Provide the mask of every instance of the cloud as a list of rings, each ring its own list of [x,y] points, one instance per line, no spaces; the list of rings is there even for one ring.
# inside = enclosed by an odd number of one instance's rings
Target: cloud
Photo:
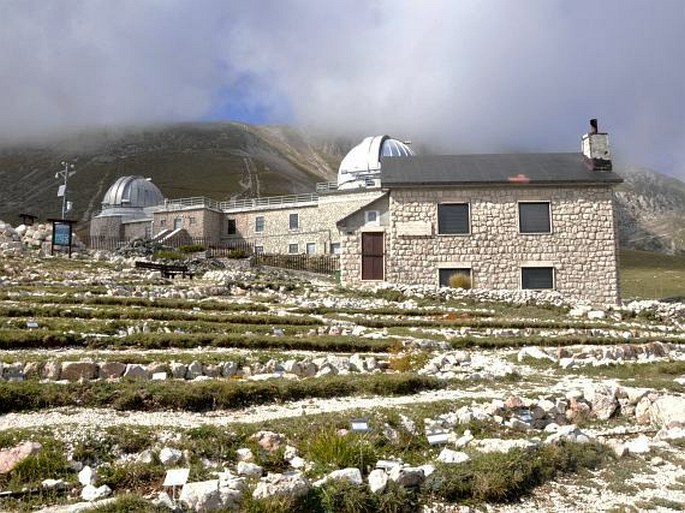
[[[519,3],[508,0],[375,0],[282,0],[246,2],[166,0],[90,0],[53,2],[0,0],[0,16],[6,29],[0,35],[0,138],[10,138],[92,124],[123,124],[215,118],[230,112],[260,112],[260,120],[288,121],[336,134],[359,136],[383,131],[446,151],[575,150],[590,117],[599,117],[601,127],[610,131],[615,151],[623,161],[657,167],[685,178],[683,106],[685,47],[681,28],[685,25],[685,4],[680,0],[613,0],[597,1],[528,0]]]

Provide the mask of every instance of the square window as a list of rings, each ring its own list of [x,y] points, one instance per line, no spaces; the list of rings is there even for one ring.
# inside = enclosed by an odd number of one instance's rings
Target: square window
[[[160,222],[160,227],[164,228],[166,225],[166,219],[161,219]]]
[[[299,214],[295,213],[291,213],[289,216],[289,229],[291,230],[295,230],[299,229]]]
[[[521,285],[522,289],[554,289],[554,267],[521,267]]]
[[[438,204],[438,234],[470,234],[470,219],[469,204],[464,203],[458,204]]]
[[[519,229],[520,233],[551,233],[550,206],[550,202],[519,202]]]
[[[339,242],[337,243],[331,243],[330,246],[330,253],[334,255],[340,255],[340,253],[341,247]]]
[[[196,218],[191,216],[190,218],[189,216],[189,224],[191,225],[195,225],[196,223]]]
[[[366,211],[365,212],[365,224],[375,225],[379,225],[379,211],[375,210],[368,210]]]
[[[228,219],[227,222],[228,229],[227,231],[228,235],[235,235],[237,232],[236,224],[236,220],[234,219]]]
[[[264,253],[264,249],[263,245],[256,245],[255,244],[254,249],[255,254],[259,255]]]
[[[263,232],[265,223],[264,218],[263,216],[257,216],[255,219],[255,232]]]
[[[299,244],[297,243],[290,243],[288,246],[288,253],[292,254],[296,254],[299,253]]]
[[[315,254],[316,250],[316,244],[314,243],[307,243],[306,246],[306,253],[312,255],[310,254]]]
[[[470,288],[471,284],[471,268],[440,268],[439,271],[439,287],[451,287],[450,281],[451,277],[455,275],[462,276],[468,278],[468,288]],[[463,283],[465,286],[467,283]],[[466,286],[461,288],[467,288]]]

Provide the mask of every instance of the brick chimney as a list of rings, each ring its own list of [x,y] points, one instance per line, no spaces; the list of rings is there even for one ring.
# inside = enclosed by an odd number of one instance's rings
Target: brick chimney
[[[588,167],[595,171],[612,171],[611,153],[610,152],[608,134],[599,132],[597,119],[590,119],[590,131],[582,137],[582,142],[581,147],[585,162]]]

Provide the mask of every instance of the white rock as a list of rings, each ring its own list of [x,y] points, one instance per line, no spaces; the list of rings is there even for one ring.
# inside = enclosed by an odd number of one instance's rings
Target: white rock
[[[476,443],[478,450],[488,453],[491,452],[497,452],[506,453],[515,448],[521,448],[525,449],[538,446],[538,443],[525,439],[482,439]]]
[[[467,462],[471,459],[466,453],[452,450],[448,448],[444,448],[438,456],[437,460],[444,463],[454,464],[458,464]]]
[[[201,513],[216,511],[223,508],[223,503],[219,491],[219,479],[199,482],[186,483],[183,487],[179,499],[180,502],[190,509],[196,512]]]
[[[348,468],[336,470],[331,472],[323,478],[313,483],[316,487],[320,486],[329,481],[345,481],[355,485],[360,485],[364,482],[360,471],[358,468],[350,467]]]
[[[97,472],[89,466],[85,466],[78,474],[78,480],[83,486],[92,485],[96,484],[97,480]],[[95,500],[93,499],[86,499],[89,500]]]
[[[382,493],[385,489],[387,485],[388,479],[388,475],[384,470],[380,469],[374,469],[368,476],[369,487],[372,493]]]
[[[160,451],[159,456],[160,462],[164,465],[174,464],[182,458],[183,454],[180,450],[173,448],[165,447]]]
[[[592,310],[587,313],[587,318],[590,320],[595,320],[604,319],[606,315],[604,311],[600,310]]]
[[[241,448],[236,450],[238,461],[241,461],[250,462],[254,460],[254,456],[250,448]]]
[[[656,399],[652,404],[650,408],[650,417],[651,423],[659,427],[670,427],[673,425],[678,425],[685,426],[685,397],[667,396]]]
[[[89,483],[82,489],[81,493],[81,497],[83,500],[91,502],[109,496],[112,492],[108,485],[103,485],[97,488]]]
[[[261,477],[263,473],[263,468],[256,464],[244,461],[240,461],[236,466],[236,472],[241,476],[256,476]]]
[[[628,441],[625,445],[629,453],[634,454],[647,454],[650,450],[650,442],[649,438],[643,435],[641,435],[633,440]]]
[[[257,499],[261,499],[273,496],[279,496],[298,497],[307,493],[311,487],[305,476],[300,471],[294,471],[281,474],[275,473],[269,473],[266,477],[262,478],[255,488],[252,496]]]

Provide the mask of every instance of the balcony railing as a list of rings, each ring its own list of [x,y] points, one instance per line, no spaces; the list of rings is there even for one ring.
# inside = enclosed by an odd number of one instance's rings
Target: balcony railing
[[[225,202],[219,204],[221,210],[230,210],[256,208],[267,206],[274,206],[305,203],[317,203],[319,194],[313,193],[308,194],[303,194],[280,196],[276,196],[236,200]]]
[[[186,208],[191,207],[195,208],[200,207],[212,208],[217,210],[220,209],[220,204],[215,200],[205,197],[190,197],[188,198],[181,198],[169,200],[166,200],[164,205],[165,207],[176,208]]]

